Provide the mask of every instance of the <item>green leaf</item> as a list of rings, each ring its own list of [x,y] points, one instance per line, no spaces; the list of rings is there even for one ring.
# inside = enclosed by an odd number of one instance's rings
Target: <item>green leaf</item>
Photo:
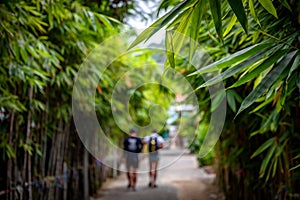
[[[188,11],[184,13],[185,14],[181,17],[181,21],[179,25],[175,30],[172,37],[173,43],[173,45],[175,52],[173,53],[178,54],[184,42],[186,41],[187,37],[186,37],[189,26],[190,25],[192,20],[190,18],[192,11],[192,9],[189,9]]]
[[[225,68],[229,67],[232,65],[242,61],[245,59],[250,57],[265,49],[269,47],[274,43],[260,43],[249,47],[235,53],[227,57],[213,63],[198,70],[190,75],[190,76],[203,73],[210,72]]]
[[[226,91],[227,97],[227,102],[230,107],[234,113],[235,111],[236,113],[236,107],[235,98],[234,91],[232,90],[228,90]]]
[[[175,65],[174,50],[172,36],[172,35],[171,31],[167,31],[166,34],[166,41],[165,39],[166,45],[165,44],[167,53],[168,60],[169,62],[171,67],[174,68],[175,68]]]
[[[243,84],[244,84],[249,81],[256,77],[262,72],[264,71],[277,61],[289,51],[287,50],[279,50],[281,51],[277,52],[268,58],[262,63],[258,66],[252,71],[247,74],[233,84],[230,88],[237,87]]]
[[[100,21],[107,27],[111,29],[113,29],[113,27],[108,17],[102,14],[96,14],[96,17],[100,19],[98,20],[102,20]]]
[[[297,68],[298,70],[298,68],[300,65],[300,55],[298,54],[294,61],[293,65],[292,66],[288,75],[287,80],[289,80],[289,79],[292,75]]]
[[[286,68],[287,68],[293,59],[297,52],[298,51],[294,51],[290,53],[285,57],[275,66],[273,68],[253,91],[246,97],[242,103],[236,116],[255,102],[257,98],[261,97],[270,86],[274,83],[284,70]]]
[[[196,5],[193,10],[191,17],[192,21],[191,23],[192,25],[190,28],[190,40],[189,55],[189,59],[190,63],[191,63],[193,56],[197,47],[198,41],[198,32],[200,28],[200,22],[201,22],[204,11],[203,9],[205,8],[204,0],[200,0]]]
[[[270,148],[267,154],[263,160],[261,165],[260,172],[260,177],[261,177],[265,174],[267,167],[269,164],[271,158],[272,158],[276,148],[276,144],[273,144]]]
[[[35,50],[31,45],[26,45],[26,50],[35,58],[39,58],[39,56]]]
[[[266,171],[267,171],[267,176],[265,177],[265,181],[269,180],[270,174],[271,176],[272,166],[274,166],[274,164],[276,159],[277,158],[271,155],[273,157],[271,158],[270,158],[269,162],[267,162],[265,166],[266,166],[266,167],[260,175],[261,179],[263,177]],[[276,150],[276,146],[274,146],[275,148]],[[263,161],[262,164],[264,164]]]
[[[289,169],[289,171],[296,170],[294,169],[300,168],[300,164],[297,165]]]
[[[27,63],[28,61],[28,55],[25,49],[21,48],[20,49],[21,56],[24,62]]]
[[[234,15],[233,15],[230,22],[227,27],[224,33],[223,32],[223,37],[225,37],[231,30],[235,24],[237,19],[238,18]]]
[[[292,12],[292,10],[290,6],[287,1],[288,0],[279,0],[282,4],[283,5],[291,12]]]
[[[209,2],[214,23],[215,27],[216,30],[221,40],[223,40],[223,34],[222,23],[221,8],[221,4],[219,0],[209,0]]]
[[[262,51],[264,52],[259,52],[259,53],[251,57],[235,66],[230,68],[223,72],[221,74],[210,79],[200,86],[199,88],[210,86],[228,78],[234,75],[242,70],[247,67],[261,59],[269,52],[265,50]]]
[[[255,157],[260,154],[268,148],[273,144],[275,140],[274,138],[271,138],[264,143],[251,155],[251,159]]]
[[[140,34],[139,35],[131,44],[129,47],[130,50],[132,48],[143,41],[148,39],[154,34],[166,25],[166,24],[174,19],[176,15],[177,15],[183,10],[190,5],[195,3],[194,1],[186,0],[182,2],[181,2],[166,14],[160,18],[151,25]]]
[[[272,0],[259,0],[260,4],[271,14],[277,18],[278,18],[276,10],[272,2]]]
[[[6,153],[9,158],[16,158],[16,155],[14,149],[12,148],[13,147],[8,144],[6,144]]]
[[[260,27],[261,25],[256,14],[254,6],[253,0],[249,0],[249,6],[250,12],[254,19],[259,25]]]
[[[212,100],[211,108],[211,112],[212,112],[217,108],[219,107],[222,102],[223,102],[226,97],[226,93],[223,91],[218,91],[220,92],[216,92],[213,97]]]
[[[278,157],[276,157],[274,162],[273,169],[272,177],[274,177],[276,173],[277,169],[278,159]]]
[[[259,110],[267,105],[274,100],[271,98],[270,98],[264,101],[263,102],[263,103],[258,106],[255,106],[257,107],[250,112],[251,113],[255,113]]]
[[[300,157],[300,152],[298,155],[292,158],[292,160],[299,159]]]
[[[242,26],[244,30],[247,34],[248,31],[247,30],[248,22],[247,24],[247,19],[243,5],[243,1],[241,0],[228,0],[228,2],[230,6],[235,14],[238,20]]]

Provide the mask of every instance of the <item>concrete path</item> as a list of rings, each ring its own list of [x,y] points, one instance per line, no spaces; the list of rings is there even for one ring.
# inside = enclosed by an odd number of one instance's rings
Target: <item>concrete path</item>
[[[136,191],[131,191],[126,188],[127,184],[126,174],[122,173],[117,179],[107,181],[99,192],[96,199],[103,200],[158,200],[162,199],[165,200],[203,200],[220,199],[216,187],[214,183],[215,179],[215,174],[206,172],[203,168],[198,168],[196,155],[190,154],[185,150],[177,149],[173,149],[169,150],[160,150],[160,160],[157,183],[158,187],[156,188],[149,188],[148,186],[149,180],[147,171],[148,167],[148,159],[144,158],[140,162]]]

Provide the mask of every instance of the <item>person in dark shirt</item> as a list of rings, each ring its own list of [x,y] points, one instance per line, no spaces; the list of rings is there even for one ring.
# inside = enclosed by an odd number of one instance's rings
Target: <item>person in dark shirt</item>
[[[138,153],[142,152],[143,144],[141,139],[137,137],[137,130],[134,128],[132,128],[129,133],[129,136],[125,138],[124,143],[124,153],[126,161],[127,174],[128,182],[128,186],[126,186],[130,189],[131,188],[134,192],[137,180],[137,171],[139,164]]]

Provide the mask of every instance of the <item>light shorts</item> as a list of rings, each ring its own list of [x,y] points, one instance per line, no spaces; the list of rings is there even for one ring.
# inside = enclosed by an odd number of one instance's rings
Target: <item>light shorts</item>
[[[159,161],[159,155],[157,151],[155,152],[153,152],[149,153],[149,158],[150,162],[154,162]]]

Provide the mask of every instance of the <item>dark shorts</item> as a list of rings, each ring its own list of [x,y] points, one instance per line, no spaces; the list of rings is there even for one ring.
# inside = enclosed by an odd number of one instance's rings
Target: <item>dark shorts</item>
[[[131,168],[129,167],[138,168],[138,163],[139,165],[138,158],[136,157],[130,157],[130,156],[126,158],[126,165],[127,169]]]

